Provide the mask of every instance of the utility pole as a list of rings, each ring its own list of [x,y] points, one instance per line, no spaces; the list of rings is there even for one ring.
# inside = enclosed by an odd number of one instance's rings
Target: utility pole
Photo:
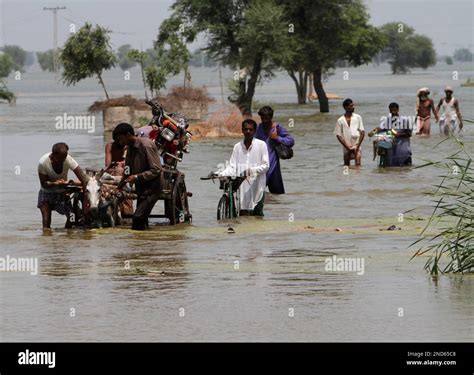
[[[59,67],[58,58],[58,48],[57,43],[58,45],[57,34],[57,11],[66,9],[66,7],[53,7],[55,8],[48,7],[44,7],[43,10],[49,10],[53,12],[54,22],[54,40],[53,61],[53,68],[54,72],[57,72]]]

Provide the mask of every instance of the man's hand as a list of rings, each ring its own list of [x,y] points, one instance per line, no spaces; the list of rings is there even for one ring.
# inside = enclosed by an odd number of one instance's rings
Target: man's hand
[[[130,175],[126,180],[128,183],[133,184],[136,182],[137,176],[138,175]]]
[[[463,128],[463,123],[464,122],[460,121],[459,126],[459,130],[462,130]]]
[[[47,184],[51,186],[56,186],[68,184],[66,183],[68,182],[63,179],[59,179],[59,180],[52,181],[48,181]]]
[[[270,138],[273,140],[278,140],[279,137],[277,132],[276,129],[272,131],[270,135]]]

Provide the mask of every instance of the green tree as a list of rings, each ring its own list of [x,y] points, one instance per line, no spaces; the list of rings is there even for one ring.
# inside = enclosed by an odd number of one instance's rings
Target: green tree
[[[117,51],[117,56],[118,64],[122,70],[127,70],[134,67],[136,64],[136,62],[131,60],[128,55],[128,54],[132,49],[129,43],[124,45],[120,46]]]
[[[0,56],[0,99],[6,100],[10,103],[15,102],[15,95],[10,91],[8,89],[6,85],[6,79],[14,69],[15,64],[13,60],[8,54],[2,53]]]
[[[145,97],[148,98],[148,96],[146,88],[147,86],[146,79],[144,71],[146,62],[149,58],[149,56],[146,52],[140,51],[136,49],[133,49],[128,52],[127,56],[130,61],[139,64],[141,72],[142,80],[144,86],[145,92]]]
[[[191,57],[191,54],[187,48],[186,41],[189,34],[184,29],[184,25],[181,23],[177,23],[178,19],[172,18],[164,21],[160,27],[159,33],[154,45],[157,56],[157,62],[164,75],[176,75],[183,71],[184,71],[184,87],[190,76],[189,67],[189,61]]]
[[[289,44],[283,41],[288,37],[287,24],[285,20],[284,10],[272,0],[224,0],[217,2],[211,2],[204,0],[176,0],[172,6],[173,14],[161,25],[157,43],[173,38],[180,40],[182,44],[193,42],[199,34],[204,34],[206,42],[204,50],[211,58],[223,65],[228,66],[235,71],[234,76],[236,82],[234,94],[229,97],[230,101],[236,105],[244,117],[252,114],[252,102],[257,84],[272,76],[274,70],[277,66],[276,61],[287,52],[281,47],[285,47]],[[180,31],[180,39],[172,36]]]
[[[20,47],[15,45],[7,45],[1,48],[1,50],[6,54],[10,56],[13,62],[13,70],[16,71],[23,71],[25,64],[27,56],[27,52]]]
[[[456,50],[453,55],[454,59],[454,60],[464,62],[470,62],[473,60],[473,56],[472,52],[469,49],[463,48]]]
[[[154,65],[151,65],[145,68],[145,77],[147,85],[150,90],[152,98],[153,97],[157,96],[162,88],[165,88],[165,86],[167,79],[165,72],[161,69]]]
[[[335,0],[328,2],[324,0],[279,0],[279,4],[283,5],[289,17],[289,31],[292,38],[292,49],[296,55],[291,60],[283,59],[281,63],[295,83],[298,95],[298,102],[303,103],[306,99],[306,93],[308,81],[308,75],[312,73],[314,88],[318,96],[320,112],[329,112],[329,103],[323,85],[323,79],[332,72],[338,61],[344,60],[354,67],[371,62],[373,58],[385,45],[385,40],[382,34],[376,28],[369,24],[369,15],[365,6],[361,0]]]
[[[51,49],[44,52],[37,52],[36,55],[37,53],[38,62],[43,72],[44,71],[48,71],[53,72],[54,70],[54,51],[55,50]]]
[[[424,69],[436,64],[436,54],[431,39],[425,36],[416,34],[413,28],[401,22],[393,22],[384,25],[380,28],[387,40],[387,45],[386,50],[390,55],[389,63],[393,74],[408,72],[410,68],[420,67]]]
[[[102,77],[104,71],[114,67],[116,59],[109,42],[109,35],[110,31],[97,25],[94,27],[87,22],[78,32],[70,36],[66,42],[60,58],[62,64],[64,68],[62,75],[62,79],[66,85],[73,85],[85,78],[96,76],[103,88],[107,99],[110,99]]]

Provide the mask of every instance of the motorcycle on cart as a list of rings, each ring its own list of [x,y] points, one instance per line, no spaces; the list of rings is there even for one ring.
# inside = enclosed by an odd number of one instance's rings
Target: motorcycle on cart
[[[191,223],[192,217],[189,208],[188,197],[192,197],[192,193],[188,192],[186,188],[184,173],[178,170],[178,163],[182,161],[185,153],[189,153],[188,148],[192,134],[187,130],[189,125],[185,116],[180,113],[167,113],[157,101],[151,101],[147,100],[146,103],[151,107],[153,116],[149,124],[154,128],[149,134],[149,137],[154,140],[163,162],[163,174],[161,190],[159,193],[159,200],[164,200],[164,215],[152,214],[148,217],[155,218],[167,218],[171,225],[182,223]]]

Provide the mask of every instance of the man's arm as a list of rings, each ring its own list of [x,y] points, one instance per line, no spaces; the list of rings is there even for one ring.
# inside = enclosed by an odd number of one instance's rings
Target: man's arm
[[[105,166],[106,168],[111,164],[112,160],[112,142],[111,144],[110,142],[106,144],[105,151]]]
[[[441,109],[442,103],[444,98],[441,98],[436,108],[436,109],[439,114],[440,107]]]
[[[38,171],[39,180],[40,178],[40,183],[43,188],[48,188],[54,185],[58,185],[49,180],[48,176],[39,172]]]
[[[364,130],[360,130],[360,135],[358,144],[356,146],[356,150],[359,150],[365,135],[365,131]]]
[[[80,181],[84,187],[87,185],[88,181],[88,177],[80,167],[81,166],[77,166],[73,171],[76,176]]]
[[[229,165],[223,170],[219,172],[217,170],[217,174],[222,177],[231,176],[235,176],[237,171],[237,153],[236,146],[234,146],[233,151],[231,157],[229,161]]]
[[[350,149],[352,148],[347,145],[342,137],[343,136],[337,135],[336,136],[338,140],[343,146],[345,148],[349,151],[352,150]]]
[[[294,145],[294,139],[291,135],[284,127],[280,125],[280,126],[275,129],[279,129],[279,130],[276,135],[276,137],[274,136],[272,131],[272,139],[278,142],[283,144],[288,147],[293,147]]]
[[[148,181],[158,177],[163,169],[158,152],[157,147],[153,144],[149,146],[145,146],[146,155],[150,169],[141,173],[137,175],[137,179],[142,179]]]
[[[260,175],[266,173],[269,168],[269,160],[268,149],[265,143],[261,149],[262,156],[261,160],[261,164],[250,168],[250,171],[252,175]]]
[[[440,121],[439,120],[438,111],[434,104],[434,100],[432,99],[430,99],[430,105],[433,112],[434,113],[436,122]]]
[[[457,116],[459,119],[459,129],[461,130],[463,127],[463,121],[462,116],[460,112],[459,103],[460,102],[456,99],[453,104],[455,108]]]

